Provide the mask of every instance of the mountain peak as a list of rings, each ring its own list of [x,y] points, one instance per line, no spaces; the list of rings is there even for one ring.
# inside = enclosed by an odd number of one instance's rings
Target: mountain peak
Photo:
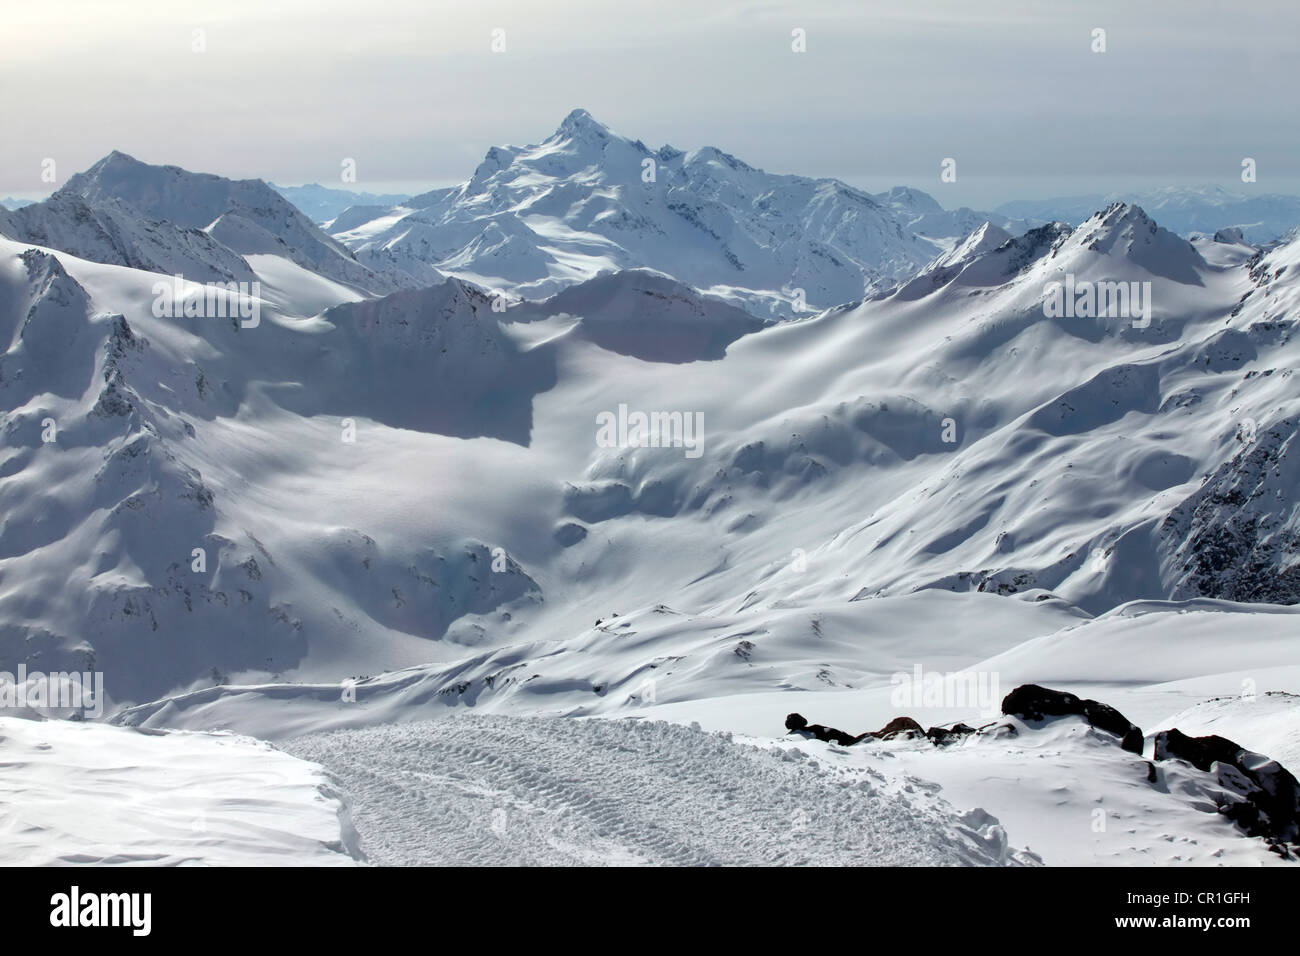
[[[1104,221],[1131,223],[1138,223],[1154,227],[1155,224],[1139,204],[1122,201],[1116,201],[1099,214]]]
[[[873,199],[883,204],[895,206],[918,212],[943,212],[943,207],[934,197],[923,191],[912,187],[902,186],[895,186],[886,192],[874,195]]]
[[[105,169],[129,169],[147,164],[120,150],[114,150],[106,155],[82,175],[89,176],[93,173],[97,173]]]
[[[1131,242],[1136,239],[1146,239],[1156,234],[1159,228],[1140,205],[1122,201],[1117,201],[1110,204],[1107,208],[1096,213],[1081,226],[1081,234],[1086,234],[1094,247],[1109,249],[1121,236]]]
[[[1013,238],[1011,233],[999,226],[989,221],[985,221],[965,238],[955,246],[951,255],[954,260],[968,258],[998,249],[1009,240]]]
[[[759,171],[736,157],[715,147],[706,146],[689,152],[684,161],[688,166],[701,166],[711,164],[719,164],[735,172],[755,173]]]
[[[82,173],[77,174],[77,179],[96,179],[106,172],[118,174],[131,170],[143,167],[147,165],[134,157],[118,150],[114,149],[91,166]]]
[[[596,135],[601,136],[609,135],[609,128],[595,119],[586,109],[576,108],[565,117],[556,131],[557,135],[562,135],[567,137]]]
[[[1183,282],[1199,284],[1198,271],[1206,266],[1205,260],[1189,241],[1161,227],[1149,217],[1142,207],[1132,203],[1117,201],[1090,217],[1071,236],[1067,243],[1074,248],[1128,260],[1152,273]]]

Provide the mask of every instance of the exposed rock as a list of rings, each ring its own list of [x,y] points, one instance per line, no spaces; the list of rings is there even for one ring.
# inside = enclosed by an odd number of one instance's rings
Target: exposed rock
[[[806,738],[835,743],[845,746],[851,745],[862,739],[861,736],[853,736],[837,729],[818,724],[809,724],[803,716],[797,713],[791,713],[786,717],[785,726],[789,732],[798,734]]]
[[[1157,733],[1155,740],[1155,760],[1174,758],[1183,759],[1199,769],[1208,772],[1215,761],[1234,764],[1238,755],[1244,749],[1227,738],[1215,735],[1191,737],[1175,729]]]
[[[1287,604],[1300,603],[1300,537],[1291,518],[1300,459],[1290,453],[1300,431],[1300,421],[1293,417],[1260,426],[1234,457],[1217,467],[1193,494],[1174,508],[1161,523],[1162,546],[1170,562],[1176,562],[1177,574],[1172,595],[1174,599],[1204,596],[1243,602]]]
[[[1075,695],[1030,684],[1016,688],[1003,699],[1002,710],[1004,714],[1017,716],[1026,720],[1040,720],[1050,717],[1075,715],[1084,717],[1090,725],[1121,738],[1121,748],[1133,753],[1142,754],[1144,740],[1141,730],[1114,708],[1091,699],[1080,699]]]
[[[1300,786],[1295,777],[1275,760],[1247,750],[1229,739],[1219,736],[1190,737],[1173,728],[1155,735],[1155,760],[1180,759],[1213,776],[1222,790],[1213,794],[1220,811],[1250,835],[1265,838],[1284,856],[1290,855],[1284,844],[1300,842]]]
[[[868,733],[870,736],[880,739],[891,739],[899,735],[918,736],[924,736],[924,730],[917,721],[910,717],[900,716],[887,723],[884,727],[877,731]]]
[[[925,734],[935,745],[946,745],[975,732],[975,728],[960,722],[949,728],[939,727],[930,727]]]

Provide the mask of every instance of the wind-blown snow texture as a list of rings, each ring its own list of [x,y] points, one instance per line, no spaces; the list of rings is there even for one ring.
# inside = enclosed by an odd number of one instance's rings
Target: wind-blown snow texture
[[[356,800],[357,822],[374,862],[383,865],[1034,865],[1038,859],[1007,846],[1005,831],[987,815],[958,813],[931,790],[880,773],[826,767],[796,751],[768,751],[678,725],[654,722],[463,717],[430,723],[343,732],[291,741],[289,751],[332,768]]]
[[[148,728],[229,729],[285,741],[346,776],[367,736],[470,707],[501,717],[445,733],[498,735],[521,715],[650,716],[770,739],[790,710],[861,733],[906,712],[934,723],[979,718],[972,708],[898,706],[889,681],[897,671],[966,669],[1073,690],[1118,706],[1151,733],[1182,712],[1212,725],[1209,699],[1296,689],[1295,610],[1300,599],[1295,315],[1300,238],[1256,248],[1234,233],[1189,242],[1124,202],[1098,209],[1077,227],[974,221],[908,189],[871,197],[832,181],[768,175],[716,150],[649,150],[575,111],[543,145],[493,150],[469,182],[382,212],[345,210],[326,235],[264,182],[233,182],[111,155],[47,200],[0,216],[0,670],[101,670],[113,721]],[[520,856],[606,861],[715,859],[739,852],[730,838],[699,846],[602,837],[603,817],[562,824],[543,814]],[[155,315],[155,284],[179,271],[189,283],[255,280],[260,321]],[[400,760],[362,788],[361,813],[391,860],[430,858],[403,815],[421,799],[399,786]],[[599,421],[628,410],[702,420],[699,445],[644,448],[602,442]],[[1054,287],[1135,289],[1131,315],[1047,309]],[[1079,842],[1055,845],[1046,862],[1155,858],[1142,835],[1092,856]],[[563,725],[561,763],[603,751],[608,731]],[[962,796],[1002,820],[1012,847],[1038,826],[1009,796],[1003,808]],[[1243,747],[1270,754],[1265,722],[1232,713]],[[533,730],[473,759],[519,763]],[[455,852],[506,861],[512,852],[477,836]],[[723,746],[663,729],[662,747]],[[821,311],[791,317],[796,287]],[[487,804],[448,807],[447,826]]]

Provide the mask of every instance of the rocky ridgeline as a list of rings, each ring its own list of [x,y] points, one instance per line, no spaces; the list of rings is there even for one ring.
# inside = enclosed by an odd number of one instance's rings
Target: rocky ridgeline
[[[1291,417],[1262,430],[1259,437],[1209,475],[1202,487],[1167,516],[1161,527],[1177,567],[1175,598],[1206,596],[1236,601],[1293,604],[1300,600],[1300,538],[1290,517],[1297,473],[1295,459],[1287,460],[1297,434],[1297,421]]]

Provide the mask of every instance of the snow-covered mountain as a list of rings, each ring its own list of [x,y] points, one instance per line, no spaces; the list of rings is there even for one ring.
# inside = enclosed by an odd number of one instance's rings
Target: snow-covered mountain
[[[996,211],[1002,215],[1037,223],[1059,220],[1071,223],[1080,223],[1097,210],[1117,201],[1140,205],[1170,230],[1186,237],[1196,234],[1211,235],[1222,229],[1239,228],[1248,242],[1261,245],[1274,241],[1300,226],[1300,197],[1292,195],[1235,193],[1216,186],[1198,187],[1171,187],[1106,195],[1098,194],[1040,200],[1017,200],[1000,205]]]
[[[183,277],[192,282],[252,282],[257,276],[249,257],[274,257],[319,276],[366,293],[382,293],[417,284],[407,275],[395,272],[377,272],[360,265],[345,248],[329,237],[279,194],[260,180],[233,181],[209,174],[196,174],[171,166],[152,166],[115,151],[84,172],[77,174],[47,200],[10,211],[0,211],[0,235],[23,242],[59,249],[89,260]]]
[[[2,362],[11,478],[4,492],[10,557],[37,586],[7,593],[10,661],[34,652],[72,667],[91,650],[102,667],[120,667],[114,699],[141,701],[213,675],[293,673],[305,678],[372,672],[518,640],[564,639],[614,609],[669,603],[689,613],[902,595],[925,588],[1050,596],[1094,615],[1131,600],[1199,597],[1295,602],[1294,486],[1283,470],[1297,412],[1286,388],[1295,242],[1258,257],[1248,246],[1185,241],[1159,228],[1138,208],[1116,204],[1073,231],[1058,224],[1015,238],[987,225],[886,296],[764,331],[761,321],[664,276],[635,270],[588,280],[543,301],[506,305],[460,281],[335,305],[312,317],[278,305],[299,293],[271,287],[259,328],[228,321],[159,319],[149,311],[151,274],[7,246],[11,349]],[[679,447],[637,449],[601,443],[597,422],[623,408],[703,416],[698,458]],[[1050,317],[1045,289],[1069,281],[1150,283],[1141,317]],[[297,488],[315,488],[300,522],[285,520]],[[74,447],[102,463],[61,472]],[[59,422],[58,443],[39,441],[43,418]],[[820,569],[807,576],[789,561],[796,548]],[[97,503],[48,516],[54,499]],[[189,570],[192,549],[206,549],[207,571]],[[148,667],[131,659],[157,641]],[[97,540],[90,566],[74,557]],[[386,489],[372,508],[363,488]]]
[[[950,247],[955,240],[965,237],[990,222],[998,228],[1020,233],[1039,222],[1018,218],[1008,218],[997,213],[981,212],[965,207],[946,210],[929,194],[911,187],[896,187],[885,192],[871,195],[873,199],[890,213],[905,231],[937,242],[944,247]]]
[[[417,196],[396,207],[347,210],[331,224],[331,232],[369,265],[402,269],[424,279],[454,274],[488,288],[530,298],[542,297],[606,271],[647,267],[771,317],[832,306],[854,300],[915,270],[990,217],[967,209],[948,211],[919,190],[899,189],[875,197],[836,180],[769,174],[711,146],[687,152],[668,146],[653,149],[613,132],[583,110],[575,110],[540,145],[491,148],[467,183]]]
[[[202,229],[181,227],[167,221],[145,220],[114,197],[91,204],[83,195],[64,189],[45,200],[10,212],[0,211],[0,235],[41,246],[68,251],[89,260],[165,274],[181,274],[197,282],[235,282],[255,280],[253,270],[243,258]]]

